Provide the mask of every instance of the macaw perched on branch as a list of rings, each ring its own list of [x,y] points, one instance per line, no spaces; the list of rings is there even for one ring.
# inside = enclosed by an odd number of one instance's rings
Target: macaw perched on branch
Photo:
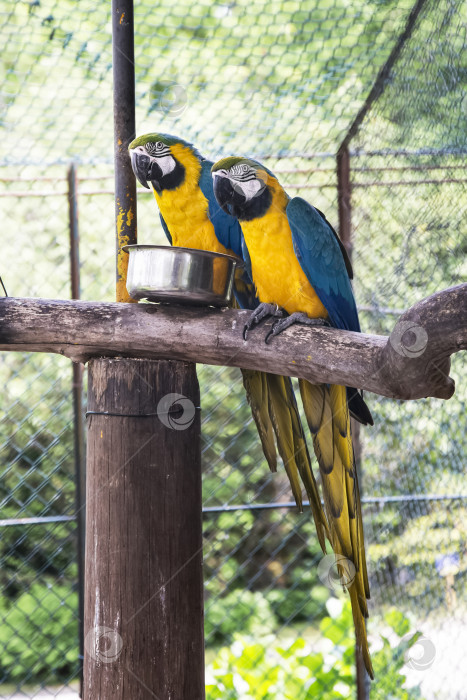
[[[310,325],[331,325],[337,328],[360,332],[360,325],[350,281],[352,269],[344,248],[324,215],[300,197],[290,198],[272,173],[258,162],[246,158],[230,157],[218,161],[212,168],[215,197],[225,212],[237,218],[241,225],[250,265],[252,279],[261,303],[253,312],[245,327],[243,335],[269,315],[277,318],[266,338],[266,342],[294,323]],[[351,436],[350,413],[364,424],[373,423],[371,415],[359,391],[342,386],[314,385],[304,380],[299,380],[300,391],[318,462],[323,488],[325,509],[329,525],[330,538],[341,580],[350,593],[357,643],[361,650],[368,673],[373,677],[364,619],[368,614],[369,589],[364,547],[363,527],[356,468]]]
[[[242,259],[242,233],[237,219],[222,210],[214,196],[211,169],[213,163],[203,158],[193,146],[179,138],[163,134],[151,133],[136,138],[129,147],[133,171],[142,185],[147,188],[151,185],[159,208],[163,229],[172,245],[230,254]],[[311,462],[290,378],[242,369],[243,381],[265,455],[271,471],[276,471],[277,462],[274,435],[298,506],[302,511],[302,493],[300,476],[307,492],[321,546],[325,552],[325,535],[329,536],[328,527],[311,467]],[[235,294],[240,307],[253,309],[259,304],[250,279],[240,267],[235,283]]]

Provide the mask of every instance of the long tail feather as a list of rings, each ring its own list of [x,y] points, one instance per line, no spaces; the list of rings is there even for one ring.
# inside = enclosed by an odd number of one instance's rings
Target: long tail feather
[[[303,511],[302,482],[306,491],[314,519],[319,542],[324,553],[326,551],[325,538],[330,537],[326,518],[321,503],[319,492],[311,466],[311,462],[292,384],[290,378],[249,370],[242,370],[243,382],[247,397],[269,467],[274,473],[277,469],[277,460],[275,436],[278,450],[283,462],[292,490],[293,495],[299,509]]]
[[[295,447],[290,408],[287,402],[287,396],[285,388],[285,378],[277,375],[268,375],[267,379],[269,395],[269,411],[276,436],[278,449],[289,479],[294,497],[298,507],[301,512],[303,511],[302,492],[299,476],[298,466],[295,457]]]
[[[358,601],[356,598],[357,594],[355,586],[349,586],[348,588],[351,600],[352,612],[353,616],[357,648],[361,651],[366,669],[371,679],[374,679],[374,674],[368,644],[365,620],[361,613]]]
[[[286,395],[286,399],[290,414],[294,439],[294,455],[301,479],[306,491],[312,512],[318,537],[319,542],[323,552],[326,553],[326,549],[325,538],[329,536],[328,524],[323,511],[317,484],[311,466],[311,461],[306,442],[306,438],[302,425],[294,392],[292,382],[290,378],[284,378],[284,384]]]
[[[260,439],[263,451],[271,471],[276,473],[277,469],[277,457],[275,444],[273,427],[269,413],[268,387],[265,373],[257,371],[242,369],[243,384],[245,389],[248,402],[250,406]]]
[[[290,378],[268,374],[267,379],[269,395],[269,407],[277,441],[278,449],[283,461],[297,505],[302,511],[302,489],[299,477],[305,487],[314,519],[319,542],[324,553],[325,551],[325,537],[329,534],[327,522],[322,508],[317,485],[311,467],[311,463],[292,385]]]
[[[340,386],[313,385],[301,379],[299,384],[308,424],[313,437],[314,450],[318,461],[323,489],[325,509],[329,525],[331,546],[337,557],[337,566],[344,586],[349,592],[351,601],[357,644],[362,653],[366,669],[373,679],[373,673],[366,632],[365,619],[368,615],[367,600],[369,596],[369,588],[364,546],[362,517],[358,485],[351,435],[350,418],[346,387]]]
[[[347,396],[350,413],[353,418],[364,425],[375,425],[370,411],[363,398],[363,393],[356,389],[347,387]]]

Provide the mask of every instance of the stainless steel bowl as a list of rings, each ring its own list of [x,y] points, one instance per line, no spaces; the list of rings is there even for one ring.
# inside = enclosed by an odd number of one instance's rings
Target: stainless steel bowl
[[[129,295],[135,299],[146,299],[150,301],[169,302],[198,305],[228,306],[232,296],[234,276],[238,260],[232,256],[193,249],[164,246],[140,245],[127,245],[122,249],[129,253],[129,264],[126,284]]]

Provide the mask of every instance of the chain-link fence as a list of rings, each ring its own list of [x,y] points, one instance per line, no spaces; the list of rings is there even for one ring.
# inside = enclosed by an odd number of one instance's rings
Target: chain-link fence
[[[292,195],[299,194],[320,208],[341,232],[350,231],[355,273],[355,291],[364,332],[389,333],[401,311],[428,294],[460,282],[466,275],[466,132],[466,4],[455,0],[363,3],[354,0],[178,2],[135,2],[138,133],[160,130],[192,140],[204,155],[251,154],[264,159]],[[334,698],[354,696],[355,676],[350,611],[328,561],[320,554],[309,513],[296,514],[284,473],[269,475],[236,369],[199,366],[203,415],[207,676],[208,698]],[[1,274],[10,295],[70,298],[69,198],[78,203],[81,298],[114,300],[114,222],[112,147],[110,3],[41,0],[10,2],[0,3],[2,47],[2,149],[0,198],[4,236]],[[370,698],[465,698],[462,676],[467,601],[465,597],[466,491],[462,474],[465,457],[466,372],[458,355],[451,368],[458,390],[449,403],[431,399],[405,403],[368,395],[376,426],[360,430],[363,506],[372,594],[369,627],[376,676]],[[79,589],[76,486],[76,415],[73,409],[73,377],[70,363],[62,357],[8,353],[0,357],[3,392],[0,431],[1,502],[0,697],[77,698],[79,669]],[[139,196],[138,235],[141,243],[165,243],[153,199],[146,191]],[[338,220],[338,197],[349,196],[352,216]],[[351,172],[336,171],[337,152],[347,154]],[[77,167],[77,192],[71,191],[67,175],[70,161]],[[424,636],[408,651],[406,639],[418,630]]]

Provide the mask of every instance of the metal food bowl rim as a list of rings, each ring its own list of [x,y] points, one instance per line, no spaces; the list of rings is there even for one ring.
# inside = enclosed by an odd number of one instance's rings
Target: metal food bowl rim
[[[140,244],[130,244],[122,246],[123,251],[128,253],[132,250],[144,249],[163,250],[168,250],[172,252],[185,252],[191,254],[195,253],[201,256],[212,258],[221,257],[229,259],[237,264],[238,267],[245,265],[244,261],[232,255],[210,251],[175,246]]]

